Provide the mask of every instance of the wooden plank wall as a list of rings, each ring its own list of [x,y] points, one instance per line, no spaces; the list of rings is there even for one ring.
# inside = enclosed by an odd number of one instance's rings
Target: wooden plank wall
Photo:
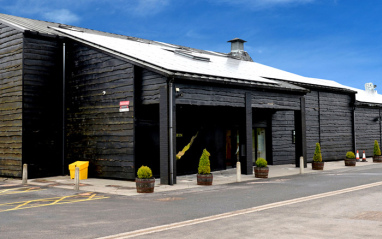
[[[23,163],[28,163],[28,178],[53,176],[60,175],[62,171],[62,71],[62,46],[55,38],[43,38],[36,36],[25,36],[24,41],[24,57],[23,68],[24,72],[23,115]]]
[[[69,163],[79,160],[90,161],[89,172],[90,176],[105,178],[112,178],[135,179],[134,152],[134,66],[124,61],[83,45],[73,43],[68,46],[68,68],[67,91],[67,157]],[[130,101],[130,112],[119,112],[119,101]]]
[[[0,23],[0,130],[0,176],[21,177],[22,173],[22,89],[22,78],[23,36],[21,32]]]
[[[295,128],[294,123],[294,111],[278,111],[273,114],[272,119],[272,141],[273,163],[274,165],[287,164],[295,164],[295,145],[292,141],[292,132]]]
[[[318,99],[319,92],[317,91],[311,91],[311,92],[307,94],[305,98],[306,100],[306,118],[307,130],[306,134],[307,138],[307,152],[308,162],[311,162],[313,160],[313,156],[315,151],[315,147],[316,143],[320,142],[320,123],[319,116],[320,118],[319,97]]]
[[[380,115],[381,110],[376,108],[363,108],[357,107],[355,113],[356,111],[356,139],[357,149],[360,153],[360,157],[362,157],[362,151],[365,150],[368,157],[373,156],[374,142],[376,139],[381,146],[380,122],[375,120],[382,115]]]
[[[152,104],[159,104],[159,97],[160,99],[159,89],[167,84],[166,81],[167,81],[166,77],[163,76],[157,73],[150,71],[146,69],[142,69],[141,78],[142,78],[142,82],[141,97],[142,101],[141,103],[145,105]]]
[[[291,110],[299,110],[300,104],[300,95],[288,94],[280,92],[273,92],[258,90],[237,89],[230,87],[222,87],[218,86],[177,83],[176,82],[175,87],[179,88],[182,95],[175,100],[177,104],[220,106],[245,107],[245,95],[248,91],[251,95],[252,108],[285,110],[286,109]]]
[[[353,151],[352,122],[352,118],[351,95],[321,91],[319,92],[312,90],[312,92],[307,94],[306,99],[307,99],[306,108],[307,134],[308,162],[311,162],[314,154],[315,144],[320,141],[323,160],[340,160],[344,158],[347,151]]]

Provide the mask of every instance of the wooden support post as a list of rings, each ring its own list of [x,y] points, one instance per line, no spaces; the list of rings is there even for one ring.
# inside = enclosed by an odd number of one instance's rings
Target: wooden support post
[[[307,168],[307,149],[306,130],[306,115],[305,100],[305,96],[302,96],[301,99],[301,125],[302,149],[302,154],[304,161],[304,167]]]
[[[300,107],[300,111],[295,111],[294,115],[295,117],[295,126],[296,138],[295,151],[296,149],[295,161],[296,167],[300,167],[300,157],[303,157],[304,161],[304,166],[306,169],[307,165],[307,153],[306,132],[306,126],[305,105],[305,98],[303,95],[301,98]]]
[[[79,175],[80,177],[79,167],[75,167],[75,181],[74,190],[79,191]]]
[[[28,169],[27,164],[23,164],[22,179],[22,185],[26,185],[27,184],[28,174]]]
[[[160,92],[159,113],[160,119],[159,117],[160,129],[159,135],[160,141],[160,183],[163,184],[169,184],[169,147],[168,142],[169,144],[168,121],[169,123],[168,116],[168,98],[167,85],[160,88]]]
[[[252,150],[252,98],[251,93],[246,93],[245,96],[245,148],[244,146],[245,154],[245,159],[243,162],[242,169],[242,173],[249,175],[253,174]]]

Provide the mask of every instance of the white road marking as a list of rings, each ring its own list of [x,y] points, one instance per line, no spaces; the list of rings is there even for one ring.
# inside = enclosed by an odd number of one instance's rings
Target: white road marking
[[[370,188],[378,186],[382,186],[382,182],[373,183],[334,191],[309,196],[278,202],[264,205],[225,213],[185,221],[158,226],[147,228],[119,234],[103,237],[97,239],[123,239],[135,237],[158,232],[174,229],[187,226],[218,220],[222,219],[256,212],[279,207],[323,198],[342,194]]]

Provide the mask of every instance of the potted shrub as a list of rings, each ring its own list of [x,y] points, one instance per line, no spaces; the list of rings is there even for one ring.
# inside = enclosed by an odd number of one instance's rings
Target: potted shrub
[[[268,178],[269,171],[269,167],[267,167],[267,161],[263,158],[258,158],[255,163],[256,165],[256,167],[254,169],[255,173],[255,177],[258,178]]]
[[[140,193],[153,193],[154,191],[155,183],[155,179],[152,175],[152,171],[149,167],[145,166],[141,166],[138,170],[137,173],[136,184],[137,192]]]
[[[345,166],[356,166],[356,158],[354,153],[350,151],[346,153],[345,164]]]
[[[312,165],[312,169],[315,170],[323,170],[324,168],[324,162],[322,162],[322,156],[321,152],[320,145],[319,143],[316,143],[315,153],[314,153]]]
[[[381,151],[377,140],[375,140],[374,145],[373,160],[373,162],[380,163],[382,163],[382,160]]]
[[[212,185],[213,180],[213,176],[210,171],[210,162],[209,158],[210,154],[206,149],[204,149],[201,157],[199,162],[197,178],[197,185]]]

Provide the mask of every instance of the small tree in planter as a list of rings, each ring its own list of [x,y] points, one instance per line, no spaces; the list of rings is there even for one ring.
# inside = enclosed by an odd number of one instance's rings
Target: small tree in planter
[[[349,150],[346,154],[345,162],[345,166],[356,166],[356,157],[354,153],[350,151]]]
[[[209,158],[210,154],[206,149],[204,149],[201,157],[199,163],[197,178],[197,185],[212,185],[213,180],[213,176],[210,171],[210,162]]]
[[[267,161],[263,158],[258,158],[255,163],[256,163],[256,167],[254,169],[255,173],[255,177],[258,178],[268,178],[269,171],[269,167],[267,167]]]
[[[141,166],[138,170],[137,173],[136,184],[137,192],[140,193],[153,193],[154,191],[155,183],[155,179],[152,175],[152,171],[149,167],[145,166]]]
[[[324,162],[322,162],[322,156],[321,152],[320,145],[319,143],[316,143],[315,153],[314,153],[312,165],[312,169],[315,170],[323,170],[324,168]]]
[[[373,162],[380,163],[382,163],[382,160],[381,151],[377,140],[375,140],[374,145],[373,158]]]

